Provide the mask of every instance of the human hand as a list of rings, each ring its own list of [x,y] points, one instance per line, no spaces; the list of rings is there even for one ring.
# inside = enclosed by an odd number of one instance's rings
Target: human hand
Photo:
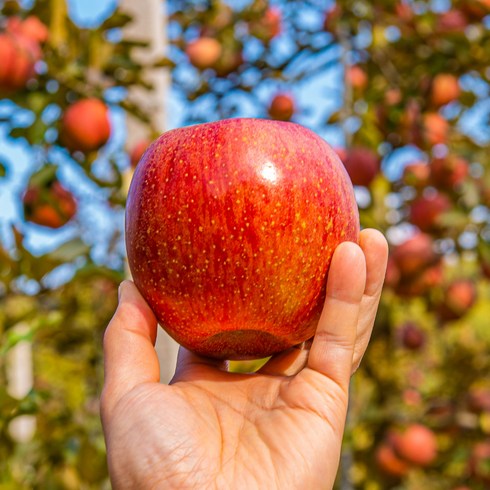
[[[170,385],[159,384],[159,364],[154,348],[157,331],[156,318],[132,282],[126,281],[121,285],[119,306],[104,336],[105,384],[101,401],[101,413],[106,441],[110,476],[114,488],[154,489],[159,488],[180,489],[332,489],[337,472],[348,402],[348,391],[351,374],[358,367],[369,341],[380,297],[387,262],[387,244],[383,236],[375,230],[363,230],[359,245],[344,242],[336,249],[330,269],[325,304],[310,350],[294,348],[271,358],[257,374],[228,373],[223,362],[199,357],[181,347],[176,372]]]

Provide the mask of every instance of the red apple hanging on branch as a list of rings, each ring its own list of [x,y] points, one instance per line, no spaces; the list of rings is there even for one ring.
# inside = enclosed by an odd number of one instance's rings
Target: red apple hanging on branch
[[[27,83],[35,74],[35,63],[41,59],[41,51],[38,44],[30,39],[25,37],[9,33],[4,33],[0,35],[0,97],[7,95],[11,95],[17,91],[25,87]]]
[[[189,43],[186,48],[185,51],[189,59],[190,63],[200,70],[204,70],[213,67],[219,60],[222,54],[222,47],[219,41],[211,37],[203,36]]]
[[[135,283],[152,308],[161,324],[179,343],[200,354],[223,359],[258,358],[273,354],[306,340],[313,335],[322,309],[326,279],[333,251],[341,241],[358,241],[359,228],[358,213],[351,183],[338,157],[326,142],[312,132],[296,124],[256,119],[231,119],[169,131],[152,144],[137,167],[129,192],[126,215],[126,239],[129,263]]]
[[[293,116],[296,110],[295,103],[294,99],[292,95],[288,93],[277,93],[272,99],[269,106],[268,111],[269,116],[273,119],[281,121],[289,121]]]
[[[61,122],[60,137],[61,142],[72,152],[79,151],[83,153],[89,153],[97,150],[107,143],[111,133],[111,127],[108,108],[104,102],[96,98],[88,98],[77,101],[69,107],[63,115]]]
[[[22,199],[25,220],[43,226],[54,229],[60,228],[69,222],[73,217],[77,210],[77,202],[72,193],[65,188],[60,182],[56,176],[56,167],[52,165],[47,165],[31,177],[30,181]]]

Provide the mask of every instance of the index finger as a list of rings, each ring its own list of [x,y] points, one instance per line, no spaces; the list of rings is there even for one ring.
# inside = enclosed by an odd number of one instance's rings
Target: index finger
[[[157,322],[153,313],[135,286],[131,281],[124,281],[120,287],[120,297],[118,307],[106,330],[104,337],[104,371],[105,375],[103,395],[101,401],[103,411],[109,410],[116,404],[119,399],[138,385],[148,382],[158,382],[160,374],[159,363],[154,347],[157,331]]]

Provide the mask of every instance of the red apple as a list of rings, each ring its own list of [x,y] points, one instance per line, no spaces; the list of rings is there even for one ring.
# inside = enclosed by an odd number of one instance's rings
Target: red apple
[[[436,262],[438,258],[433,248],[433,241],[430,235],[419,232],[396,247],[393,252],[393,259],[403,277],[408,277],[418,273]]]
[[[389,106],[393,106],[399,104],[402,100],[402,92],[397,88],[391,88],[386,91],[386,92],[384,96],[385,103]]]
[[[368,187],[379,172],[380,166],[380,158],[375,152],[368,148],[362,147],[354,147],[348,151],[344,164],[349,175],[354,185],[364,186]]]
[[[408,463],[404,461],[396,455],[390,444],[383,442],[377,449],[375,455],[376,463],[380,470],[386,474],[396,477],[403,477],[408,473],[409,469]]]
[[[347,68],[345,76],[346,78],[346,82],[350,84],[354,90],[361,92],[367,87],[368,83],[368,77],[365,71],[359,65],[354,65]]]
[[[439,228],[441,215],[451,209],[451,200],[444,194],[438,192],[425,196],[421,196],[417,198],[410,204],[409,213],[409,221],[425,232],[433,231]]]
[[[331,32],[335,32],[337,28],[337,25],[341,18],[342,14],[342,8],[340,4],[336,2],[329,10],[325,12],[324,22],[323,26],[325,31]]]
[[[135,168],[141,159],[144,153],[148,147],[151,143],[151,141],[147,139],[144,139],[137,142],[130,152],[130,162],[131,168]]]
[[[341,147],[333,147],[334,151],[335,151],[342,162],[343,162],[346,160],[347,156],[347,151],[345,148]]]
[[[469,173],[469,166],[467,161],[460,157],[451,155],[444,158],[436,158],[431,162],[430,167],[431,180],[434,186],[446,189],[451,190],[463,183]]]
[[[64,114],[61,121],[60,140],[70,151],[79,151],[86,153],[97,150],[107,142],[110,136],[111,128],[107,106],[101,100],[94,98],[88,98],[76,102],[67,109]]]
[[[394,258],[390,255],[388,258],[387,267],[385,277],[384,285],[391,288],[395,287],[398,283],[400,279],[400,272]]]
[[[222,47],[219,41],[211,37],[202,37],[189,43],[185,50],[191,64],[202,70],[213,67],[219,60],[222,54]]]
[[[409,4],[399,1],[395,6],[395,13],[397,17],[398,18],[407,23],[412,21],[414,18],[414,12],[412,8]]]
[[[24,215],[26,220],[39,225],[55,229],[62,227],[74,216],[77,210],[77,202],[71,193],[57,180],[52,180],[43,185],[33,184],[29,185],[23,197],[23,201]]]
[[[490,14],[490,0],[477,0],[470,2],[461,2],[461,7],[465,14],[471,19],[475,21],[481,21],[485,17]]]
[[[150,146],[137,167],[129,191],[126,214],[126,240],[129,264],[135,283],[155,313],[161,325],[181,344],[198,354],[224,359],[262,358],[307,340],[313,335],[322,309],[326,278],[334,248],[344,240],[357,241],[359,233],[358,212],[351,184],[338,157],[325,141],[300,125],[262,119],[230,119],[166,132]]]
[[[437,457],[437,440],[433,431],[425,426],[420,424],[412,424],[405,429],[402,433],[397,434],[394,443],[395,450],[397,455],[407,461],[416,465],[423,466],[428,466],[434,462]]]
[[[291,94],[285,93],[280,93],[275,95],[271,101],[268,109],[268,113],[271,118],[281,121],[289,121],[295,113],[295,103],[294,99]]]
[[[416,274],[402,277],[397,286],[396,287],[396,291],[400,296],[415,297],[424,295],[435,288],[442,285],[444,277],[444,272],[441,261],[438,262],[425,268]]]
[[[409,99],[406,103],[405,108],[400,119],[400,128],[399,133],[403,142],[415,144],[416,146],[420,146],[423,141],[423,128],[421,122],[421,110],[418,101],[414,99]]]
[[[490,440],[478,443],[474,445],[471,454],[469,464],[471,474],[479,480],[484,482],[486,484],[490,484]]]
[[[449,129],[448,121],[438,113],[430,112],[423,115],[424,134],[426,142],[431,146],[438,144],[442,144],[446,143]]]
[[[421,393],[417,390],[413,388],[408,388],[403,391],[402,395],[402,399],[404,403],[408,406],[413,407],[420,407],[423,401],[423,399]]]
[[[468,403],[470,410],[477,413],[486,412],[490,413],[490,388],[481,387],[477,387],[471,389],[468,394]]]
[[[438,107],[445,105],[457,99],[460,95],[460,89],[458,79],[454,75],[445,73],[440,73],[433,78],[431,92],[431,103]]]
[[[29,38],[31,40],[38,43],[43,43],[49,38],[49,31],[47,27],[38,17],[32,15],[23,20],[15,16],[8,19],[6,30],[11,33]]]
[[[439,17],[437,25],[437,31],[443,34],[459,34],[464,33],[464,31],[468,25],[468,20],[465,14],[460,10],[454,9],[449,10],[449,11],[442,13]]]
[[[477,297],[477,291],[475,283],[472,279],[455,279],[446,289],[444,299],[441,311],[442,316],[446,319],[456,319],[461,317],[470,310],[476,301]]]
[[[404,347],[411,350],[418,350],[424,346],[426,339],[424,331],[416,324],[412,322],[408,322],[401,326],[399,334],[400,334],[400,339]]]
[[[38,44],[25,37],[7,33],[0,34],[0,95],[9,95],[25,87],[29,79],[33,78],[35,64],[41,57],[41,52]]]
[[[404,184],[409,185],[417,189],[421,189],[427,186],[429,182],[430,175],[431,169],[427,163],[423,162],[415,162],[405,165],[403,173],[402,180]]]
[[[282,13],[280,9],[276,7],[268,7],[262,18],[250,24],[250,34],[258,38],[267,43],[279,35],[282,31]]]

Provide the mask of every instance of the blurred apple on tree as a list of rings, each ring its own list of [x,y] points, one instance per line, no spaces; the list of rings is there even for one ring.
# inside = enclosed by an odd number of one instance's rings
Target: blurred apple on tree
[[[88,98],[76,102],[68,107],[61,120],[60,139],[69,150],[87,153],[97,150],[107,143],[111,133],[111,126],[109,118],[108,108],[104,102],[99,99],[93,98]]]
[[[202,70],[213,67],[219,60],[222,54],[222,47],[218,40],[211,37],[201,37],[189,43],[186,48],[186,53],[189,59],[190,63],[194,65],[198,69]]]
[[[348,150],[344,162],[345,167],[354,185],[369,187],[373,180],[379,172],[380,168],[380,158],[375,152],[370,149],[363,147],[353,147]]]
[[[273,119],[281,121],[288,121],[292,118],[295,113],[295,103],[294,99],[292,95],[288,93],[277,93],[272,99],[269,106],[268,111],[269,116]]]

